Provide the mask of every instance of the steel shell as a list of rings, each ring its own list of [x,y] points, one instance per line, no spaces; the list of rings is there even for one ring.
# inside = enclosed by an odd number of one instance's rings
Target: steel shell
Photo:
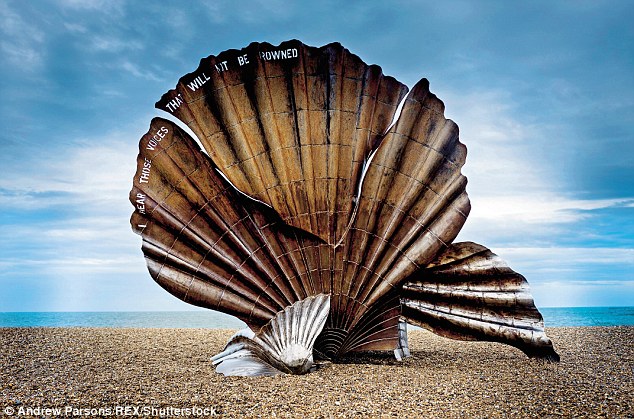
[[[161,286],[186,302],[236,315],[257,332],[298,302],[324,295],[329,296],[329,315],[313,345],[316,356],[333,359],[353,350],[396,350],[401,357],[407,353],[406,335],[398,319],[405,319],[445,335],[453,335],[423,314],[429,286],[445,287],[451,308],[467,300],[459,298],[460,285],[449,276],[439,276],[437,261],[462,249],[465,270],[478,258],[463,248],[452,244],[471,210],[462,171],[467,149],[459,140],[458,125],[444,117],[444,105],[429,89],[429,82],[422,78],[405,98],[407,87],[383,73],[378,66],[368,65],[337,43],[315,49],[293,40],[276,46],[260,42],[203,59],[195,71],[182,77],[176,86],[159,100],[156,106],[176,116],[195,133],[203,148],[176,124],[161,118],[154,119],[147,134],[141,140],[130,200],[136,208],[131,220],[132,228],[143,237],[143,249],[151,275]],[[509,294],[487,293],[477,311],[469,301],[464,306],[482,315],[487,307],[505,306],[497,315],[512,322],[542,320],[523,281],[505,271],[501,262],[491,256],[487,280],[506,287]],[[496,333],[480,334],[448,325],[454,336],[490,339]],[[533,339],[521,349],[535,347],[536,354],[553,343]],[[433,318],[448,320],[452,314],[436,304]],[[500,328],[497,340],[514,345],[517,341]],[[522,304],[510,305],[502,301],[510,295]],[[465,276],[459,273],[468,284],[482,278]]]

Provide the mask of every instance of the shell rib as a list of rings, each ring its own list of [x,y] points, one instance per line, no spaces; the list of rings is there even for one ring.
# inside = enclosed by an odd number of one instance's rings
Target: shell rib
[[[454,244],[441,253],[424,269],[412,275],[404,285],[401,297],[404,318],[409,322],[426,328],[440,335],[461,340],[479,340],[500,342],[517,347],[531,357],[538,357],[558,361],[560,357],[555,353],[551,340],[545,335],[543,319],[533,302],[526,279],[508,267],[506,263],[484,246],[469,242]]]
[[[330,296],[321,294],[295,303],[280,312],[256,334],[249,329],[239,332],[231,338],[224,351],[212,358],[212,362],[217,366],[217,372],[226,375],[272,375],[283,373],[305,374],[313,368],[313,344],[324,326],[330,307]]]

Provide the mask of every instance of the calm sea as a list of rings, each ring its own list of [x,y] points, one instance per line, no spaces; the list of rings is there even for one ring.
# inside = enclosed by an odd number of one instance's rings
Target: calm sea
[[[245,327],[244,323],[228,315],[212,311],[187,311],[183,312],[10,312],[0,313],[0,327],[106,327],[171,328],[219,328],[236,329]],[[577,307],[575,308],[540,308],[547,327],[578,326],[605,326],[634,325],[634,307]]]

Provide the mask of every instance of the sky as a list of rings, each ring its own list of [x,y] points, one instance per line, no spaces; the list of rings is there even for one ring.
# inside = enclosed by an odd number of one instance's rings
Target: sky
[[[142,240],[130,230],[131,204],[127,201],[135,169],[138,142],[154,116],[167,116],[153,104],[185,74],[196,69],[201,58],[256,41],[275,43],[294,38],[316,47],[335,41],[410,87],[423,77],[446,106],[445,115],[459,124],[461,141],[469,148],[465,168],[472,211],[457,241],[471,240],[489,247],[528,279],[537,307],[634,305],[634,24],[634,1],[377,1],[190,1],[58,0],[42,1],[0,0],[0,259],[0,311],[130,311],[195,309],[166,293],[149,277],[140,248]]]

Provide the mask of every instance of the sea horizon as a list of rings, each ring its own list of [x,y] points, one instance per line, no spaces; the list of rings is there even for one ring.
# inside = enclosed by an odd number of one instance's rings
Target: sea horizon
[[[246,326],[242,321],[230,315],[210,310],[185,310],[181,311],[54,311],[24,312],[20,311],[6,312],[0,312],[0,327],[101,327],[124,328],[198,328],[221,329],[238,329]],[[543,316],[546,327],[620,326],[634,326],[634,306],[596,306],[594,307],[541,307],[540,311]]]

